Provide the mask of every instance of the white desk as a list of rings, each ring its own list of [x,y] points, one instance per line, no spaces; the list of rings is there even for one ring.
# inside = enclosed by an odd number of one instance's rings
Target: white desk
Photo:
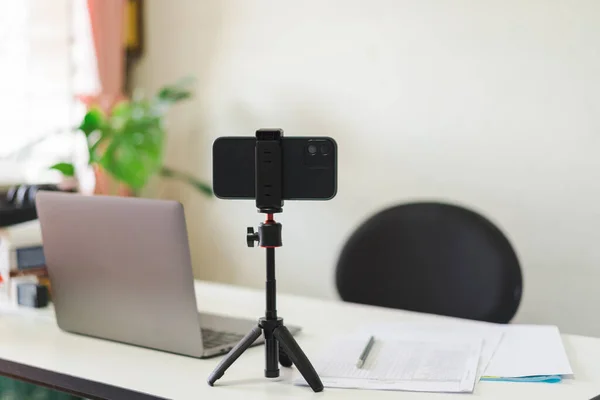
[[[316,395],[307,387],[296,387],[289,382],[298,371],[282,368],[282,377],[274,380],[263,377],[264,347],[250,348],[212,388],[206,384],[206,379],[221,357],[201,360],[60,332],[51,316],[31,312],[15,315],[0,312],[0,359],[6,360],[167,398],[178,399],[280,399],[285,398],[326,399],[462,399],[589,399],[600,394],[600,339],[569,335],[562,336],[575,373],[575,379],[555,384],[485,382],[478,384],[474,395],[463,395],[327,389]],[[317,351],[329,338],[363,324],[373,322],[419,320],[439,317],[379,308],[279,294],[278,309],[288,324],[300,325],[305,330],[296,338],[310,359],[314,359]],[[260,291],[210,283],[197,282],[198,308],[205,311],[255,319],[263,314],[264,294]]]

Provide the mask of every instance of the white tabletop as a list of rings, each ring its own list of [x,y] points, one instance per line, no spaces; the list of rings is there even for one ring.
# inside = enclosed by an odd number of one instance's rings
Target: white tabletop
[[[290,382],[298,371],[282,368],[282,376],[276,380],[264,378],[264,347],[250,348],[212,388],[205,383],[207,378],[221,357],[201,360],[61,332],[49,314],[30,312],[16,314],[0,311],[0,358],[11,361],[171,399],[232,399],[299,398],[376,399],[392,398],[399,399],[530,399],[589,399],[600,394],[600,339],[563,334],[564,342],[576,377],[558,384],[528,383],[480,382],[473,395],[372,391],[333,389],[328,388],[316,395],[307,387],[294,386]],[[370,323],[394,322],[440,318],[433,316],[388,309],[286,295],[279,295],[277,308],[286,323],[303,326],[303,332],[296,338],[310,359],[314,359],[319,349],[337,334],[353,330]],[[260,291],[212,283],[196,282],[199,310],[241,317],[259,318],[264,311],[264,294]]]

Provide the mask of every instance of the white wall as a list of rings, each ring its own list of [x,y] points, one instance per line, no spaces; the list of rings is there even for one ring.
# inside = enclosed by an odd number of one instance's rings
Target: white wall
[[[213,139],[222,135],[252,135],[258,127],[283,127],[287,135],[332,135],[339,143],[339,193],[331,202],[287,202],[283,216],[285,245],[278,255],[278,283],[281,291],[336,299],[333,279],[336,257],[348,234],[367,216],[385,206],[414,199],[439,199],[457,202],[485,213],[509,235],[524,265],[525,292],[517,322],[557,323],[563,331],[600,335],[600,319],[596,311],[600,301],[600,61],[600,1],[509,0],[465,1],[403,0],[341,0],[265,1],[180,0],[146,2],[147,54],[136,70],[136,85],[150,89],[190,73],[198,78],[196,99],[172,113],[167,164],[210,178],[210,149]],[[257,225],[263,216],[256,215],[253,202],[208,200],[181,185],[167,184],[167,196],[180,199],[186,205],[197,277],[262,288],[264,277],[263,251],[245,248],[245,227]]]

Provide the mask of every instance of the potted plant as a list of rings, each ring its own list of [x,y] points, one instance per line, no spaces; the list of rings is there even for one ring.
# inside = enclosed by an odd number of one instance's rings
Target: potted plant
[[[119,102],[107,115],[99,108],[90,108],[77,130],[85,136],[89,153],[89,164],[93,166],[97,176],[97,184],[103,173],[109,175],[134,196],[145,186],[153,175],[157,174],[185,181],[207,196],[213,195],[209,185],[188,175],[163,166],[163,157],[165,138],[164,118],[171,106],[190,97],[189,80],[183,80],[176,84],[163,87],[151,98],[135,97],[131,100]],[[62,162],[49,167],[60,172],[66,177],[74,177],[76,168],[70,163]]]

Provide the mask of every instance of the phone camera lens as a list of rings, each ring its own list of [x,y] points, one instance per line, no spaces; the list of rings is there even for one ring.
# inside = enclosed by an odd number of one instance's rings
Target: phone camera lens
[[[309,154],[311,155],[315,155],[317,152],[317,146],[313,144],[310,144],[307,149]]]
[[[320,146],[320,150],[321,154],[325,155],[329,154],[330,150],[330,146],[326,144],[324,144]]]

